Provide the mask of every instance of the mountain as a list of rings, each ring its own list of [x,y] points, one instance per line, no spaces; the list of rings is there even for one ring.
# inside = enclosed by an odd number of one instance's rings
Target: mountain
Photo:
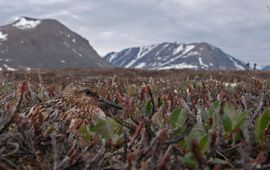
[[[23,17],[8,25],[0,27],[0,70],[30,69],[33,68],[44,68],[48,69],[74,67],[86,68],[93,67],[108,67],[109,63],[100,57],[86,39],[67,28],[67,27],[56,20],[50,19],[45,19],[41,20],[27,17]]]
[[[227,70],[241,70],[245,69],[246,65],[242,62],[238,60],[230,55],[225,53],[221,50],[214,46],[204,42],[187,44],[181,43],[174,43],[167,42],[158,44],[139,47],[128,48],[123,50],[119,52],[112,52],[103,57],[113,66],[116,67],[132,68],[147,69],[155,70],[170,69],[177,69],[188,68],[200,70],[214,70],[218,69]]]
[[[261,69],[264,70],[270,70],[270,65],[266,65],[268,66],[265,66]]]

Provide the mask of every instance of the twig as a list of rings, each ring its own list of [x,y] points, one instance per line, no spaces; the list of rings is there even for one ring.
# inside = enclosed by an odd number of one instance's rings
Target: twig
[[[95,162],[99,162],[102,158],[103,160],[103,157],[105,153],[106,149],[105,146],[105,142],[104,142],[99,150],[96,154],[91,160],[87,161],[87,163],[85,167],[85,169],[89,169],[92,165],[93,168]]]
[[[65,163],[66,163],[66,161],[70,160],[71,156],[70,156],[74,150],[76,146],[76,141],[74,141],[73,145],[69,152],[68,153],[69,156],[65,156],[67,157],[60,162],[58,168],[59,166],[59,168],[63,166],[66,167],[63,169],[71,169],[76,166],[83,162],[82,157],[83,159],[83,155],[84,155],[88,152],[90,148],[94,146],[97,142],[96,139],[94,140],[82,151],[81,152],[77,157],[73,163],[67,166]]]
[[[192,149],[191,149],[194,156],[197,161],[199,168],[199,169],[203,170],[205,166],[206,165],[205,160],[204,160],[199,148],[199,144],[197,140],[193,139],[191,145],[192,145]]]
[[[122,125],[132,131],[133,131],[137,128],[135,127],[131,124],[125,121],[118,117],[114,117],[114,120],[118,123]]]
[[[1,158],[3,161],[4,162],[9,166],[13,168],[13,169],[17,169],[17,167],[14,163],[9,160],[5,158]]]
[[[254,120],[259,116],[260,112],[261,109],[264,103],[264,94],[261,94],[261,96],[259,104],[256,109],[255,111],[251,116],[252,121],[256,121]]]
[[[5,118],[5,119],[0,122],[0,134],[2,134],[5,129],[7,129],[12,122],[12,121],[16,114],[14,111],[13,113],[12,113]]]
[[[28,134],[26,134],[24,130],[22,128],[18,128],[19,133],[20,133],[25,141],[27,150],[32,156],[33,158],[34,156],[36,160],[39,165],[40,168],[43,169],[45,168],[41,168],[41,160],[39,158],[37,153],[34,148],[33,141],[30,137],[32,137],[32,135]]]
[[[0,104],[4,104],[5,103],[9,100],[15,97],[14,94],[11,94],[5,97],[5,98],[0,101]]]
[[[54,168],[52,169],[57,170],[59,159],[60,161],[59,157],[58,148],[56,138],[56,133],[55,131],[50,135],[52,140],[52,146],[53,152],[54,156],[53,154],[54,160]]]
[[[151,149],[148,151],[152,151],[151,154],[150,158],[150,162],[151,162],[149,166],[149,169],[155,169],[159,161],[158,158],[159,160],[160,155],[162,152],[163,147],[162,147],[168,134],[168,130],[164,129],[160,130],[159,130],[156,139],[155,137],[153,141],[151,141],[152,145]]]
[[[180,101],[182,106],[187,112],[189,117],[190,117],[194,120],[196,120],[196,114],[192,112],[190,108],[187,103],[186,103],[184,99],[181,98]]]
[[[137,127],[133,135],[129,144],[127,145],[130,146],[134,146],[132,145],[136,142],[135,141],[141,133],[144,123],[142,120]]]
[[[168,161],[170,161],[170,154],[169,154],[172,148],[172,145],[170,145],[166,151],[164,155],[159,163],[157,167],[158,170],[166,169],[166,165],[168,165]]]
[[[232,165],[227,157],[217,150],[216,149],[216,153],[219,155],[224,158],[224,159],[231,168],[234,168],[234,166]]]
[[[0,156],[4,157],[12,155],[18,152],[19,148],[19,144],[17,143],[10,143],[10,145],[13,145],[15,147],[14,150],[13,150],[10,152],[6,154],[3,154]]]
[[[9,127],[13,120],[19,110],[23,97],[23,93],[21,91],[19,99],[16,104],[15,110],[11,112],[11,114],[2,122],[0,122],[0,134],[6,129]]]

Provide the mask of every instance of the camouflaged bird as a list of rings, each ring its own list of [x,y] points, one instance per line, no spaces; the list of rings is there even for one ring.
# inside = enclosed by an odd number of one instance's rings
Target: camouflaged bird
[[[42,133],[43,136],[47,136],[53,131],[61,132],[65,131],[68,133],[76,133],[81,126],[94,124],[97,120],[106,118],[106,114],[104,112],[101,108],[101,106],[111,107],[117,109],[122,109],[121,107],[114,104],[99,96],[96,92],[96,88],[88,83],[76,82],[68,85],[63,91],[60,98],[50,100],[44,103],[33,106],[33,107],[21,114],[21,116],[26,117],[29,121],[31,125],[32,130],[36,133]]]

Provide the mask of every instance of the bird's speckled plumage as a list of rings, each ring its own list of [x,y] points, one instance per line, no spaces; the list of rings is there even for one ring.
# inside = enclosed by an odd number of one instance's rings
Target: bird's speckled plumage
[[[105,119],[106,117],[105,113],[99,106],[103,100],[96,92],[96,87],[88,83],[70,83],[62,92],[61,97],[54,99],[48,101],[44,103],[36,105],[25,112],[21,114],[21,115],[29,120],[31,124],[31,128],[36,132],[40,132],[44,135],[47,136],[52,130],[61,131],[76,132],[81,126],[86,125],[90,125],[94,123],[99,119]]]

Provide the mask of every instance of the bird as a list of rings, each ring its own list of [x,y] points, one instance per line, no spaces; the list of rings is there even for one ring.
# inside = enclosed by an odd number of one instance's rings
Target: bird
[[[81,127],[94,124],[99,120],[105,120],[107,116],[105,112],[104,113],[104,108],[113,108],[119,110],[123,108],[115,104],[98,95],[97,89],[94,85],[87,82],[73,82],[68,84],[61,93],[60,96],[49,100],[43,103],[35,105],[20,114],[20,116],[27,119],[30,125],[31,130],[35,133],[46,137],[50,135],[54,131],[61,133],[71,133],[75,136],[78,132],[78,130]]]

